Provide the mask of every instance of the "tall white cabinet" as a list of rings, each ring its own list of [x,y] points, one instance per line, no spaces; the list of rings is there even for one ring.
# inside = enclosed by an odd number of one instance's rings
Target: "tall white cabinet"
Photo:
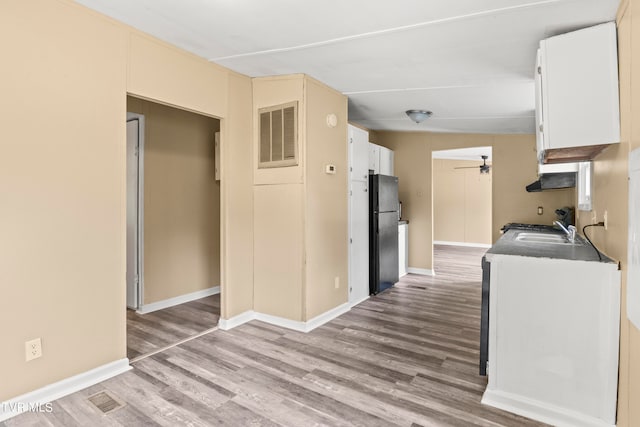
[[[355,305],[369,297],[369,205],[368,182],[368,172],[370,168],[370,148],[368,140],[368,132],[349,124],[348,129],[349,163],[349,301],[350,305]]]

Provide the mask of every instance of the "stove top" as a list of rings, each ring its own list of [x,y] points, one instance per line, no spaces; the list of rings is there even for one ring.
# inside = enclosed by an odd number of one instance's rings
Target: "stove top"
[[[558,229],[551,225],[535,224],[513,223],[508,223],[502,227],[501,231],[505,232],[511,229],[523,230],[534,231],[557,231]]]

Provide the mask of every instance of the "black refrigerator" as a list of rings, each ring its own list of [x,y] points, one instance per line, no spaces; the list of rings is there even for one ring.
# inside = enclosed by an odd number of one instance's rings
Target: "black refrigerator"
[[[376,294],[391,287],[399,280],[398,229],[399,218],[398,213],[399,206],[398,199],[398,177],[374,174],[369,176],[369,266],[370,294]]]

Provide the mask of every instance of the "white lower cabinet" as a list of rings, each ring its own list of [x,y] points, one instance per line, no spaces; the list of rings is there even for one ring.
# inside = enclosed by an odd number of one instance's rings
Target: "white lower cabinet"
[[[503,255],[487,255],[490,264],[488,384],[481,402],[554,425],[565,426],[615,426],[616,420],[620,307],[620,274],[616,263],[595,262]]]

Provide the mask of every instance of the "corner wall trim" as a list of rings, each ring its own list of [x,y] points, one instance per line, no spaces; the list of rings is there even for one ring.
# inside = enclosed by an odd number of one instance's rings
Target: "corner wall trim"
[[[421,275],[434,276],[436,275],[434,271],[430,269],[416,268],[412,267],[408,267],[407,270],[408,273],[413,274]]]
[[[229,330],[252,320],[258,320],[267,323],[301,332],[309,332],[318,327],[343,314],[349,311],[351,307],[348,303],[344,303],[315,317],[306,322],[293,320],[249,310],[229,319],[219,319],[218,328],[222,330]]]
[[[220,286],[216,286],[210,288],[190,293],[148,304],[142,305],[140,307],[136,312],[140,314],[146,314],[195,300],[220,293]]]
[[[465,247],[488,248],[490,248],[493,246],[491,244],[477,243],[457,242],[447,241],[433,241],[433,244],[436,245],[458,246]]]
[[[128,358],[123,358],[51,384],[30,392],[0,403],[0,422],[20,414],[29,410],[44,410],[44,405],[50,402],[70,394],[91,386],[128,371],[131,369]]]

